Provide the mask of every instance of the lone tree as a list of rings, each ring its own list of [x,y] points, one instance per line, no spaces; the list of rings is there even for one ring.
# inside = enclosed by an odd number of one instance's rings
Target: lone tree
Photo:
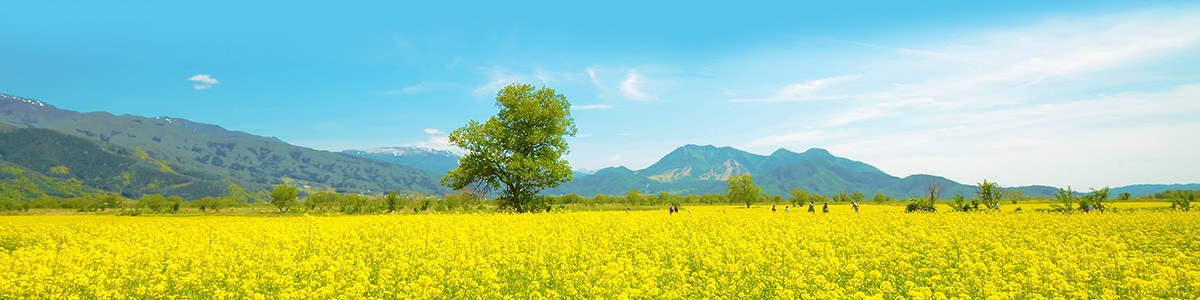
[[[275,187],[271,194],[271,203],[275,206],[282,212],[296,203],[296,199],[298,195],[298,190],[296,187],[285,184],[280,184]]]
[[[496,200],[500,209],[511,209],[517,212],[537,211],[547,204],[536,195],[540,190],[557,186],[561,183],[573,180],[573,174],[567,162],[563,157],[569,150],[565,136],[574,136],[577,130],[569,111],[570,105],[566,97],[548,88],[535,89],[531,84],[507,85],[495,97],[499,112],[482,124],[473,120],[463,127],[455,130],[449,135],[449,141],[468,152],[459,161],[459,166],[447,173],[441,183],[457,191],[470,186],[478,187],[482,185],[501,190],[502,195]]]
[[[1003,193],[1002,191],[996,182],[988,182],[985,178],[982,183],[977,183],[979,190],[975,191],[978,196],[979,200],[987,209],[996,208],[1003,197]]]
[[[742,174],[737,176],[732,176],[727,179],[727,191],[730,202],[741,202],[745,203],[748,209],[756,201],[761,192],[761,188],[755,186],[750,174]]]

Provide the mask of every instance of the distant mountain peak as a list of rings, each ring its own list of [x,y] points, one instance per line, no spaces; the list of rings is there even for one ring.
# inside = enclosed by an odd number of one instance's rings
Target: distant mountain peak
[[[821,148],[811,148],[804,152],[804,154],[816,155],[827,156],[833,156],[828,150]]]
[[[427,171],[439,175],[443,175],[458,166],[459,155],[451,151],[427,147],[401,146],[395,147],[383,147],[366,150],[346,150],[342,152],[345,154],[366,158],[389,163],[408,166]]]
[[[0,100],[17,101],[23,102],[28,104],[32,106],[45,107],[49,106],[53,107],[46,103],[41,101],[26,98],[0,93]]]
[[[457,155],[450,151],[446,150],[430,148],[431,147],[407,146],[402,146],[398,147],[383,147],[362,151],[368,154],[378,155],[380,154],[398,156],[421,154],[434,154],[457,157]]]

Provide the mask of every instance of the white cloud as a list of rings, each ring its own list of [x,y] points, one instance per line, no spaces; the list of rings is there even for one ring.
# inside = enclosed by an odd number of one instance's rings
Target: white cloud
[[[421,147],[440,150],[445,150],[460,154],[466,153],[465,151],[452,143],[450,141],[447,133],[435,128],[426,128],[422,131],[429,136],[426,140],[405,144],[405,146],[416,147]]]
[[[626,79],[622,81],[620,89],[622,93],[626,98],[634,100],[647,100],[651,97],[641,90],[642,78],[635,70],[628,70]]]
[[[585,68],[590,80],[594,85],[597,88],[603,90],[605,89],[603,85],[600,82],[597,77],[596,71],[593,67],[592,67]]]
[[[840,57],[856,64],[839,70],[856,75],[790,83],[767,97],[734,99],[730,102],[788,102],[805,121],[760,118],[744,146],[758,149],[825,147],[839,155],[865,161],[898,176],[932,172],[964,183],[988,179],[1014,185],[1036,184],[1092,186],[1179,182],[1200,165],[1200,158],[1184,153],[1188,142],[1200,139],[1200,100],[1200,82],[1179,66],[1195,65],[1200,43],[1200,10],[1192,8],[1176,10],[1153,9],[1102,16],[1063,16],[1021,27],[984,30],[931,45],[887,47],[862,43],[864,47],[886,50],[882,56]],[[763,65],[788,57],[769,57]],[[834,98],[842,101],[802,102]],[[837,92],[853,90],[852,96]]]
[[[504,87],[512,84],[526,82],[527,76],[499,68],[485,68],[482,72],[487,81],[486,83],[479,85],[472,89],[473,94],[478,97],[482,97],[496,94]]]
[[[395,96],[412,94],[416,94],[449,89],[457,86],[457,84],[451,82],[433,81],[426,81],[410,85],[403,88],[384,92],[383,95],[390,96]]]
[[[571,107],[572,110],[596,110],[609,109],[613,107],[612,105],[602,104],[587,104],[585,105],[576,105]]]
[[[762,98],[744,98],[731,100],[731,102],[783,102],[813,100],[824,100],[845,98],[845,96],[820,95],[819,92],[829,87],[841,84],[857,78],[857,75],[843,75],[839,76],[819,79],[789,84],[781,88],[774,94],[770,96]]]
[[[186,79],[194,82],[193,88],[196,90],[203,90],[212,88],[215,85],[220,83],[217,79],[208,74],[197,74]]]

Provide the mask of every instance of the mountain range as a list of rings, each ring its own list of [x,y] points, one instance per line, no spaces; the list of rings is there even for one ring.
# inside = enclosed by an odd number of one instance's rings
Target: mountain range
[[[219,126],[170,117],[151,118],[102,112],[82,113],[60,109],[41,101],[0,94],[0,163],[32,172],[44,179],[75,180],[86,188],[118,192],[130,198],[149,193],[183,196],[190,199],[222,195],[233,183],[250,190],[266,190],[275,184],[290,182],[316,189],[332,189],[340,192],[373,193],[396,191],[438,194],[450,192],[438,183],[443,175],[457,166],[458,156],[451,151],[414,147],[386,147],[367,150],[349,150],[338,153],[295,146],[275,138],[227,130]],[[972,195],[976,188],[934,175],[892,176],[866,163],[836,156],[824,149],[812,148],[800,153],[781,148],[768,155],[760,155],[733,148],[707,145],[686,145],[676,149],[645,169],[633,170],[623,167],[609,167],[590,173],[576,171],[574,181],[543,191],[544,194],[619,195],[635,188],[645,193],[708,194],[725,192],[725,180],[733,175],[750,174],[765,194],[786,195],[790,189],[801,188],[811,193],[828,194],[862,192],[869,196],[879,192],[897,198],[921,196],[930,183],[941,185],[943,198],[955,194]],[[1111,189],[1113,194],[1128,192],[1136,196],[1172,189],[1200,189],[1200,184],[1177,185],[1138,185]],[[1024,191],[1026,196],[1051,196],[1058,188],[1046,186],[1014,187]]]
[[[289,144],[278,139],[227,130],[219,126],[170,117],[151,118],[102,112],[81,113],[57,108],[44,102],[0,93],[0,124],[10,125],[10,133],[24,135],[22,142],[0,150],[0,160],[37,172],[45,173],[47,163],[58,163],[74,171],[67,175],[93,186],[120,192],[131,197],[146,193],[158,193],[183,196],[189,199],[223,194],[230,184],[236,184],[248,190],[266,190],[275,184],[292,181],[299,185],[357,193],[377,193],[393,190],[427,193],[443,193],[447,191],[430,173],[416,168],[373,160],[341,153],[316,150]],[[54,151],[46,152],[27,148],[45,144],[51,141],[66,141],[79,147],[49,147]],[[102,162],[96,164],[86,164],[72,160],[38,159],[39,153],[56,157],[84,157]],[[134,189],[113,188],[111,182],[120,181],[123,185],[135,186],[137,179],[148,184]],[[124,177],[131,177],[135,182],[126,183]]]
[[[440,179],[442,175],[447,173],[458,166],[458,160],[459,156],[450,151],[435,149],[424,147],[382,147],[369,150],[346,150],[341,152],[351,155],[380,161],[395,164],[409,166],[428,172]]]

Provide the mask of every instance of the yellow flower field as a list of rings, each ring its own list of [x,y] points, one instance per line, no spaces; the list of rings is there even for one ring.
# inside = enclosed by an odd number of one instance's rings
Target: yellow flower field
[[[661,211],[580,212],[518,215],[498,214],[341,216],[205,216],[183,217],[41,216],[0,217],[0,298],[450,298],[642,298],[665,299],[690,298],[1000,298],[1196,298],[1200,293],[1200,214],[1144,211],[1064,215],[1032,212],[904,214],[867,204],[859,215],[842,206],[828,214],[810,214],[794,207],[790,214],[765,208],[685,207],[680,215]]]

